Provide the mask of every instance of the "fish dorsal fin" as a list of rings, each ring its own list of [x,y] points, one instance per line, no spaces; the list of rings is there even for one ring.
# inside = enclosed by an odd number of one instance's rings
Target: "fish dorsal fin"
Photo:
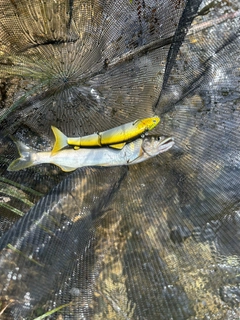
[[[115,149],[121,149],[125,146],[126,142],[122,142],[124,143],[112,144],[108,146]]]

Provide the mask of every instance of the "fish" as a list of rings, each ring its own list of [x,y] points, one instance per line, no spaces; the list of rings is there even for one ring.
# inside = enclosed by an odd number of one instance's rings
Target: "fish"
[[[159,116],[154,116],[154,117],[137,120],[133,122],[127,123],[117,127],[104,131],[81,137],[68,137],[57,128],[54,126],[50,126],[53,132],[55,137],[55,142],[52,151],[52,155],[65,147],[70,145],[80,147],[101,147],[107,145],[113,148],[118,149],[122,149],[126,143],[130,140],[135,138],[146,132],[151,130],[156,127],[160,120]]]
[[[81,148],[77,150],[73,149],[66,149],[58,151],[56,154],[52,155],[51,151],[46,151],[42,152],[34,150],[20,141],[15,142],[19,152],[20,157],[12,162],[7,169],[9,171],[16,171],[40,164],[50,163],[60,167],[63,171],[68,172],[76,170],[77,168],[89,166],[99,166],[106,167],[128,165],[136,164],[151,158],[170,149],[174,144],[174,138],[161,136],[145,136],[145,137],[137,139],[128,143],[120,150],[107,147],[97,148]]]

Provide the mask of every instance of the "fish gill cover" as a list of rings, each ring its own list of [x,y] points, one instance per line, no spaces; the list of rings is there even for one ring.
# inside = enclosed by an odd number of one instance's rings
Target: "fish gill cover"
[[[240,10],[239,1],[183,1],[179,0],[59,1],[14,1],[0,0],[0,212],[0,319],[210,319],[240,319],[240,313],[240,113],[240,40],[239,36]],[[150,117],[157,114],[162,120],[153,132],[174,137],[175,145],[170,151],[141,164],[128,167],[79,169],[72,174],[64,173],[53,165],[43,165],[15,172],[6,171],[10,162],[18,156],[14,140],[20,140],[37,150],[51,150],[54,142],[50,127],[54,125],[69,136],[79,136],[103,131],[140,118]]]

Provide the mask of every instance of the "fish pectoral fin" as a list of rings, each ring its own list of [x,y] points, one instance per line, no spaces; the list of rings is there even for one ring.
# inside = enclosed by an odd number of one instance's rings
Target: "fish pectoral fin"
[[[142,149],[141,149],[139,153],[134,159],[128,160],[128,164],[132,164],[137,163],[142,161],[136,161],[141,158],[142,158],[142,157],[144,153]]]
[[[78,168],[74,168],[62,165],[56,165],[62,169],[62,171],[66,172],[70,172],[75,170]]]
[[[138,156],[134,159],[130,160],[129,159],[127,163],[130,164],[131,164],[137,160],[139,158],[141,158],[141,155]]]
[[[115,149],[121,149],[125,146],[126,142],[122,142],[124,143],[112,144],[108,146]]]

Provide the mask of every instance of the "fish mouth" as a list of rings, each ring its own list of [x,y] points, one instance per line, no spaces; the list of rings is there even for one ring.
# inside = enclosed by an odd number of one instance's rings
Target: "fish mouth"
[[[152,157],[164,152],[168,151],[174,144],[174,139],[173,137],[155,136],[149,136],[150,139],[146,142],[148,143],[142,145],[142,149],[147,156]]]
[[[159,147],[159,151],[162,152],[168,151],[173,146],[175,142],[174,143],[174,138],[172,137],[166,137],[168,138],[164,138],[162,142],[160,143]]]

